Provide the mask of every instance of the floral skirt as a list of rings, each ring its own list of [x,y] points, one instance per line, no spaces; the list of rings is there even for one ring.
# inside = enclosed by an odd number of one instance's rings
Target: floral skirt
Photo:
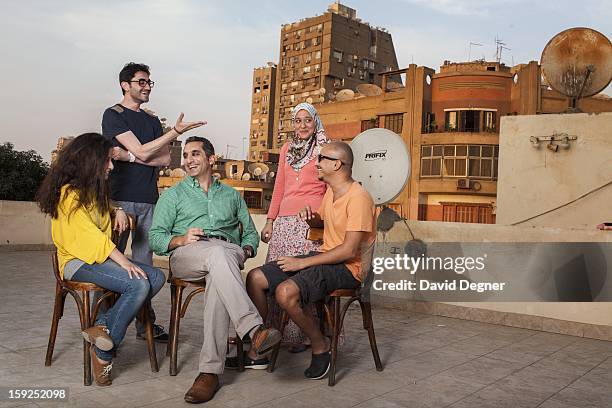
[[[318,251],[322,242],[316,241],[311,241],[306,238],[309,227],[306,223],[302,221],[296,216],[282,216],[275,219],[273,226],[273,232],[269,244],[266,262],[273,262],[281,256],[294,256],[306,254],[312,251]],[[289,320],[283,335],[283,341],[287,343],[298,344],[309,344],[309,339],[303,334],[299,328],[293,321]],[[266,323],[271,324],[279,321],[281,309],[272,294],[268,299],[268,315]],[[311,314],[318,319],[315,305],[308,305],[305,312]]]

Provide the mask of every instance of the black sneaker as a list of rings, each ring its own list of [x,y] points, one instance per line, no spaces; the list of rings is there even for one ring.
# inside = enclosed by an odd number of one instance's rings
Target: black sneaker
[[[266,356],[256,360],[251,359],[246,351],[244,351],[244,368],[247,369],[264,370],[268,368],[269,360]],[[234,370],[239,368],[238,356],[235,357],[230,357],[226,358],[225,364],[225,368]]]
[[[331,364],[331,351],[330,351],[319,354],[312,354],[311,365],[303,372],[306,378],[315,380],[322,379],[328,374]]]
[[[168,343],[169,339],[169,335],[165,331],[164,327],[160,325],[154,324],[153,327],[153,333],[154,341],[160,343]],[[146,334],[141,334],[137,333],[136,338],[142,340],[146,340]]]

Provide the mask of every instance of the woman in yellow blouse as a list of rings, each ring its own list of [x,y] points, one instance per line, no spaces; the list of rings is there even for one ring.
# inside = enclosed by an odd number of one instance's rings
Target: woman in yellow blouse
[[[127,221],[125,213],[119,208],[112,209],[108,196],[108,175],[113,168],[111,143],[100,134],[88,133],[77,137],[61,150],[39,190],[37,198],[42,211],[52,217],[52,237],[57,250],[60,274],[66,280],[89,282],[120,294],[118,301],[107,311],[97,316],[95,325],[83,332],[84,338],[91,343],[92,363],[95,380],[98,385],[111,385],[112,352],[122,341],[128,326],[144,303],[155,295],[164,284],[164,275],[159,269],[129,260],[117,249],[111,240],[111,211],[116,211],[115,229],[125,229]]]

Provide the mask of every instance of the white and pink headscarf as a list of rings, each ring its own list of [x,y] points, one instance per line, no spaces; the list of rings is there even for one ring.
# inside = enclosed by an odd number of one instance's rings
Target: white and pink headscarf
[[[325,133],[322,122],[316,109],[312,104],[303,102],[295,106],[292,111],[292,122],[300,110],[305,110],[310,114],[314,121],[315,125],[313,134],[307,139],[301,139],[294,133],[287,152],[286,159],[288,163],[294,170],[298,171],[313,159],[317,157],[323,145],[330,142]]]

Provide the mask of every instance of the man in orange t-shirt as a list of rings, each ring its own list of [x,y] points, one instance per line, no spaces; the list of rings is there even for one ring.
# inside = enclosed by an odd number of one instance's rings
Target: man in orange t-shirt
[[[267,293],[274,294],[280,306],[287,311],[289,316],[311,340],[312,354],[311,365],[303,372],[308,379],[321,379],[327,375],[330,364],[330,342],[321,332],[317,323],[310,314],[304,313],[303,305],[323,300],[328,293],[341,288],[350,289],[359,287],[363,278],[362,263],[371,251],[375,238],[376,231],[374,203],[369,193],[357,182],[352,179],[353,153],[348,144],[341,142],[333,142],[322,147],[317,166],[319,178],[327,183],[328,189],[317,212],[307,206],[297,214],[312,227],[324,228],[323,245],[319,253],[314,252],[300,257],[279,257],[276,262],[269,263],[250,271],[247,278],[247,291],[264,319],[267,313]]]

